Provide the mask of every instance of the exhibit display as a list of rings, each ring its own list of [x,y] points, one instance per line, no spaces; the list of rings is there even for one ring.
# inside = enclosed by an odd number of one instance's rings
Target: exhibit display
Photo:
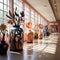
[[[9,15],[5,15],[9,18],[11,19],[7,21],[9,22],[7,23],[12,24],[12,26],[10,32],[10,49],[11,51],[20,52],[22,49],[23,51],[23,46],[24,34],[24,29],[22,28],[21,27],[22,24],[24,27],[24,11],[23,11],[19,13],[21,14],[17,13],[17,8],[16,6],[15,13],[14,11],[13,15],[9,9]]]
[[[30,29],[27,36],[28,38],[27,42],[29,43],[33,43],[34,35],[33,37],[33,33]]]
[[[6,26],[5,24],[1,24],[0,27],[0,55],[7,54],[8,46],[8,45],[5,40],[5,38]]]

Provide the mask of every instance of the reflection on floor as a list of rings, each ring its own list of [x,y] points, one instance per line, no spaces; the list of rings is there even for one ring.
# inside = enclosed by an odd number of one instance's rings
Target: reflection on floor
[[[34,40],[33,43],[25,43],[23,48],[23,52],[19,53],[14,52],[14,53],[10,51],[9,50],[6,56],[0,56],[0,60],[54,60],[55,55],[56,53],[55,54],[57,45],[58,39],[58,35],[54,34],[53,34],[48,37],[43,38],[43,40],[39,40],[38,38],[38,40]]]

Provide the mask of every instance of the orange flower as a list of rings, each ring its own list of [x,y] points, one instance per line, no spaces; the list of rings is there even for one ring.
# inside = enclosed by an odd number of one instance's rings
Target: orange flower
[[[32,24],[33,23],[30,22],[26,23],[26,27],[29,28],[33,27],[32,26]]]

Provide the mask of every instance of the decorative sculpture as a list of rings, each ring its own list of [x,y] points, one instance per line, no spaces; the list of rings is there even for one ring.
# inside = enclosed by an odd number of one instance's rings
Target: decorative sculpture
[[[10,32],[10,37],[11,39],[10,39],[10,43],[11,43],[10,50],[18,52],[23,49],[23,38],[24,38],[24,32],[23,29],[20,27],[21,24],[19,23],[24,22],[24,19],[23,19],[24,18],[24,11],[20,12],[20,15],[17,13],[17,6],[14,13],[13,13],[9,10],[9,15],[6,15],[10,20],[8,20],[8,22],[9,24],[12,24],[14,28],[14,29],[11,30],[11,32]],[[22,15],[20,16],[20,15]],[[14,25],[13,25],[14,24]]]
[[[33,23],[30,22],[26,23],[26,27],[29,28],[33,27],[32,26],[32,24]]]
[[[20,22],[23,21],[24,23],[24,18],[23,20],[24,15],[24,11],[20,12],[21,17],[20,15],[19,17],[19,14],[15,11],[17,11],[17,6],[14,13],[12,13],[9,9],[9,15],[5,15],[11,20],[8,20],[8,23],[12,24],[11,23],[13,24],[14,22],[14,27],[19,26],[20,28]],[[16,19],[16,17],[17,17],[17,18]]]
[[[27,36],[28,40],[26,41],[29,43],[33,43],[33,37],[34,39],[33,33],[30,29],[29,32]]]

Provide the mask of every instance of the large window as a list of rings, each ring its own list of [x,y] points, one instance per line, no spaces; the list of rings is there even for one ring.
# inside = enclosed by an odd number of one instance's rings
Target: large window
[[[39,14],[38,16],[38,24],[40,24],[41,23],[40,16]]]
[[[7,24],[5,23],[7,23],[7,19],[6,14],[8,14],[9,8],[9,0],[0,0],[0,24],[3,23]]]
[[[21,0],[14,0],[14,13],[17,7],[17,11],[16,11],[19,15],[21,18],[21,14],[20,14],[23,10],[23,1]],[[21,24],[20,27],[23,28],[23,24]],[[15,17],[17,17],[16,15]]]
[[[25,23],[29,22],[30,20],[30,10],[29,6],[25,4]]]
[[[28,22],[30,22],[30,8],[26,3],[24,6],[25,18],[25,24]],[[25,26],[25,32],[28,33],[28,29],[26,28],[26,24]]]
[[[14,12],[17,6],[17,13],[19,13],[19,15],[21,11],[22,13],[23,9],[23,5],[22,0],[14,0]]]
[[[39,24],[38,23],[37,17],[38,19],[37,14],[35,11],[35,24]]]
[[[32,27],[33,29],[35,24],[34,21],[35,23],[34,18],[34,11],[35,10],[31,9],[31,17]]]

